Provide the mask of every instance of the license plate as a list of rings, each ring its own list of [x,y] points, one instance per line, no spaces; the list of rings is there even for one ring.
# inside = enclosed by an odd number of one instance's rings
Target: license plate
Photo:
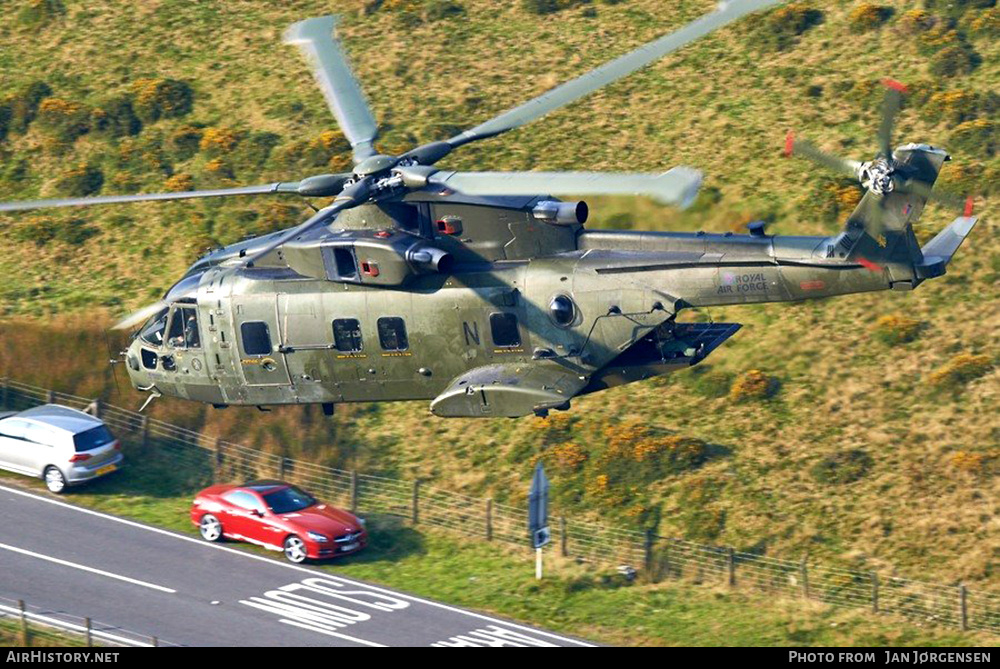
[[[116,470],[116,465],[112,464],[99,468],[96,472],[96,476],[101,476]]]
[[[341,548],[341,552],[348,552],[354,550],[358,548],[359,544],[358,542],[357,542],[345,545]]]

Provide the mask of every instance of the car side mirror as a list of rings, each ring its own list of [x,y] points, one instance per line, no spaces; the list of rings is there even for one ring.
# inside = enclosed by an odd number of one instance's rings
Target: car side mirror
[[[253,510],[252,513],[258,517],[263,518],[265,514],[264,511],[260,510]]]

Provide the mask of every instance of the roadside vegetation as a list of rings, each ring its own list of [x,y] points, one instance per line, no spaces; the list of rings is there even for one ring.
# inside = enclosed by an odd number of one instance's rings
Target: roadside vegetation
[[[331,420],[315,408],[219,411],[167,399],[154,402],[151,415],[238,442],[333,466],[408,478],[510,504],[524,504],[532,465],[542,457],[552,479],[557,512],[787,558],[801,558],[985,589],[996,588],[1000,439],[1000,311],[996,308],[1000,271],[995,184],[1000,183],[1000,43],[996,42],[998,9],[989,2],[886,2],[794,3],[737,25],[526,129],[456,152],[447,162],[454,169],[568,169],[657,170],[685,163],[705,170],[706,184],[694,207],[681,213],[629,198],[591,199],[592,228],[730,231],[764,218],[778,234],[827,234],[836,231],[861,196],[858,187],[780,153],[789,128],[836,153],[867,160],[875,154],[881,77],[891,76],[910,85],[896,139],[944,145],[952,154],[940,181],[954,191],[974,193],[981,222],[945,276],[909,293],[884,293],[802,304],[715,309],[686,317],[744,323],[744,329],[698,368],[573,401],[572,411],[542,419],[453,421],[430,418],[425,403],[342,406]],[[347,147],[298,53],[279,42],[282,29],[297,19],[330,11],[328,3],[306,0],[289,7],[261,3],[109,2],[97,7],[69,1],[23,2],[0,18],[0,199],[187,189],[285,180],[349,167]],[[400,1],[345,2],[342,35],[382,129],[382,147],[390,153],[474,124],[711,9],[711,1]],[[0,256],[0,375],[136,408],[143,398],[123,385],[116,395],[103,329],[120,315],[158,298],[205,248],[297,223],[308,211],[299,199],[237,199],[0,216],[5,253]],[[162,522],[183,508],[135,488],[92,503],[149,506]],[[924,241],[959,213],[929,205],[917,232]]]

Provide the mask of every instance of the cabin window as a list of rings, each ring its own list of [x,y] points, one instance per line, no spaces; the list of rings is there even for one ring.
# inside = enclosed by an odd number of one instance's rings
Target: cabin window
[[[198,327],[197,309],[193,306],[176,307],[171,321],[168,340],[171,346],[178,348],[200,348],[200,339]]]
[[[246,322],[241,325],[241,333],[243,344],[244,353],[248,355],[266,355],[272,353],[272,344],[267,323],[263,322]]]
[[[159,346],[163,345],[163,336],[166,326],[168,310],[164,309],[146,321],[140,330],[140,338],[154,345]]]
[[[517,316],[512,313],[494,313],[490,315],[491,333],[495,346],[502,348],[513,348],[521,345],[521,340],[519,332]]]
[[[402,318],[396,317],[384,317],[378,319],[377,326],[380,343],[383,350],[390,351],[404,351],[408,349],[408,341],[405,324]]]
[[[157,355],[155,352],[143,347],[140,351],[141,359],[143,367],[151,370],[156,368],[157,364]]]
[[[334,341],[336,349],[341,352],[357,352],[362,351],[363,347],[362,335],[358,319],[335,319],[333,322],[333,329]]]

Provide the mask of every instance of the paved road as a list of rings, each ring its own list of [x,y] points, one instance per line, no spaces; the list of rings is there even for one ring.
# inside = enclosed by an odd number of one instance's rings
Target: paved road
[[[584,646],[588,643],[309,568],[111,516],[7,486],[0,486],[0,598],[22,599],[43,610],[90,617],[96,621],[159,638],[167,643],[198,646],[454,646],[459,645]]]

